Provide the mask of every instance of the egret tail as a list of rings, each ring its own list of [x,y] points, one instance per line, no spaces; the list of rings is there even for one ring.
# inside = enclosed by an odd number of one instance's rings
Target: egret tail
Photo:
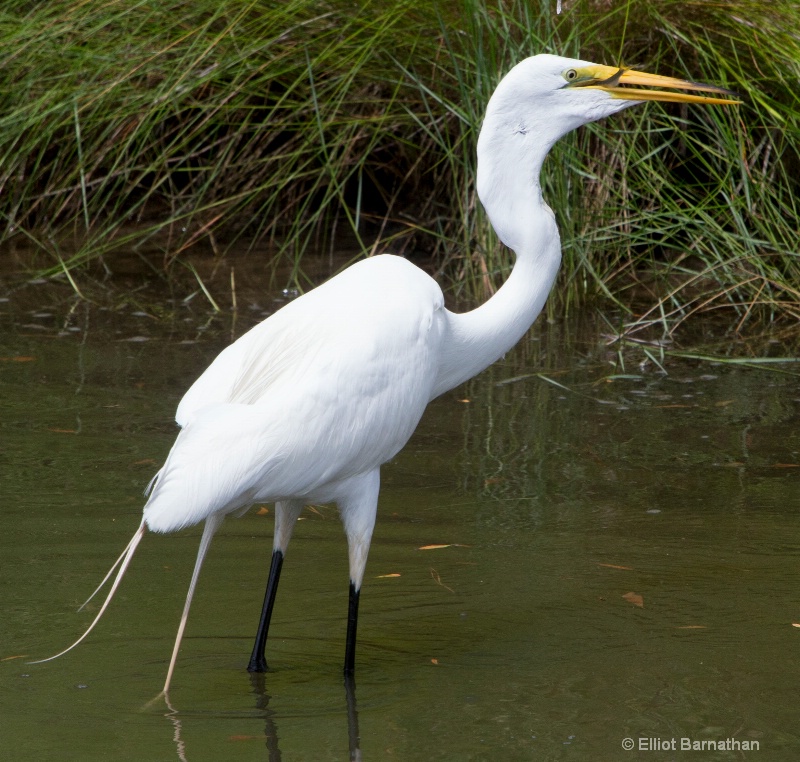
[[[98,589],[99,590],[117,566],[121,565],[108,594],[96,617],[85,631],[72,645],[55,655],[41,660],[34,661],[29,663],[34,664],[47,662],[56,659],[70,651],[83,641],[89,634],[103,615],[114,595],[128,567],[136,549],[146,530],[146,525],[143,521],[129,543],[125,551],[117,560]],[[97,589],[90,598],[96,594]]]
[[[103,587],[119,565],[126,557],[132,544],[135,542],[138,544],[140,538],[137,538],[138,533],[131,538],[128,544],[94,591],[79,608],[78,612],[82,611],[85,606],[92,600]]]

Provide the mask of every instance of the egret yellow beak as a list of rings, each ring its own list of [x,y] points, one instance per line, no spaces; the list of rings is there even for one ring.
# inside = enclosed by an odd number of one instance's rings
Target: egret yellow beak
[[[722,87],[637,71],[630,69],[597,65],[570,71],[569,87],[588,87],[605,91],[615,98],[634,101],[658,101],[705,104],[734,105],[741,103],[736,93]],[[716,97],[664,90],[636,89],[632,86],[671,88],[686,91],[701,91],[721,94],[729,97]]]

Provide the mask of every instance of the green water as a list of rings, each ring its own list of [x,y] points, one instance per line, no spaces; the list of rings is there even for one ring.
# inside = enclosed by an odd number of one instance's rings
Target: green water
[[[161,703],[143,708],[162,686],[200,532],[197,528],[166,536],[146,536],[117,597],[97,629],[73,652],[48,664],[25,664],[63,649],[86,627],[96,609],[75,613],[137,528],[146,485],[176,435],[172,417],[181,393],[228,340],[277,304],[242,304],[235,327],[228,316],[209,318],[199,301],[154,319],[132,307],[105,310],[44,295],[36,306],[13,299],[0,303],[0,560],[0,735],[3,759],[16,760],[387,760],[785,760],[797,758],[800,655],[800,461],[800,384],[795,376],[671,360],[666,377],[651,366],[627,370],[638,377],[608,381],[612,368],[595,326],[542,325],[500,363],[466,386],[434,402],[409,446],[384,469],[379,515],[362,595],[355,690],[348,696],[341,676],[348,583],[345,538],[333,507],[305,512],[287,556],[268,646],[269,672],[259,684],[245,671],[261,603],[271,547],[271,513],[228,520],[216,537],[201,579],[171,692],[172,712]],[[639,739],[758,742],[758,751],[624,751],[624,738]],[[542,370],[572,391],[566,391],[529,374]]]

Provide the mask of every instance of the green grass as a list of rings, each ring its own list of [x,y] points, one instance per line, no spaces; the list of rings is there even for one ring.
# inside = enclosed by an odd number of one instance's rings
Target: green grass
[[[672,332],[698,314],[724,310],[737,331],[755,321],[796,321],[800,315],[800,261],[797,242],[800,123],[800,6],[791,0],[766,3],[747,0],[567,1],[559,17],[553,3],[469,0],[377,2],[245,0],[170,2],[151,0],[53,0],[7,4],[0,12],[3,107],[0,118],[0,230],[3,240],[24,235],[42,251],[39,267],[51,273],[67,271],[78,288],[76,270],[98,261],[113,270],[113,252],[126,248],[159,252],[157,265],[167,273],[200,243],[221,255],[229,248],[268,242],[274,254],[268,265],[292,263],[295,281],[304,283],[302,257],[354,238],[364,253],[386,250],[431,255],[442,275],[462,294],[480,298],[504,278],[511,259],[494,238],[474,193],[475,145],[485,103],[499,78],[517,61],[535,52],[554,52],[720,83],[743,93],[744,105],[737,109],[647,105],[581,130],[559,143],[545,166],[544,190],[560,221],[565,257],[553,310],[573,309],[598,296],[614,301],[628,315],[617,331],[646,338]]]

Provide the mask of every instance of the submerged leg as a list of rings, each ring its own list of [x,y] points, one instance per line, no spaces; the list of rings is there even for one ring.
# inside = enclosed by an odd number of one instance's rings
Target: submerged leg
[[[350,762],[358,762],[362,759],[360,747],[360,738],[358,714],[356,698],[356,690],[355,681],[352,675],[346,675],[344,679],[346,692],[347,713],[348,721],[348,734],[350,758]]]
[[[264,672],[268,669],[265,657],[265,647],[280,576],[283,560],[294,526],[303,506],[303,502],[295,501],[276,502],[275,511],[275,526],[272,558],[263,605],[253,649],[247,669],[250,672]]]
[[[360,591],[375,522],[379,487],[379,469],[351,481],[346,498],[338,502],[348,541],[350,574],[348,613],[344,669],[345,676],[352,676],[354,672],[357,626]]]

